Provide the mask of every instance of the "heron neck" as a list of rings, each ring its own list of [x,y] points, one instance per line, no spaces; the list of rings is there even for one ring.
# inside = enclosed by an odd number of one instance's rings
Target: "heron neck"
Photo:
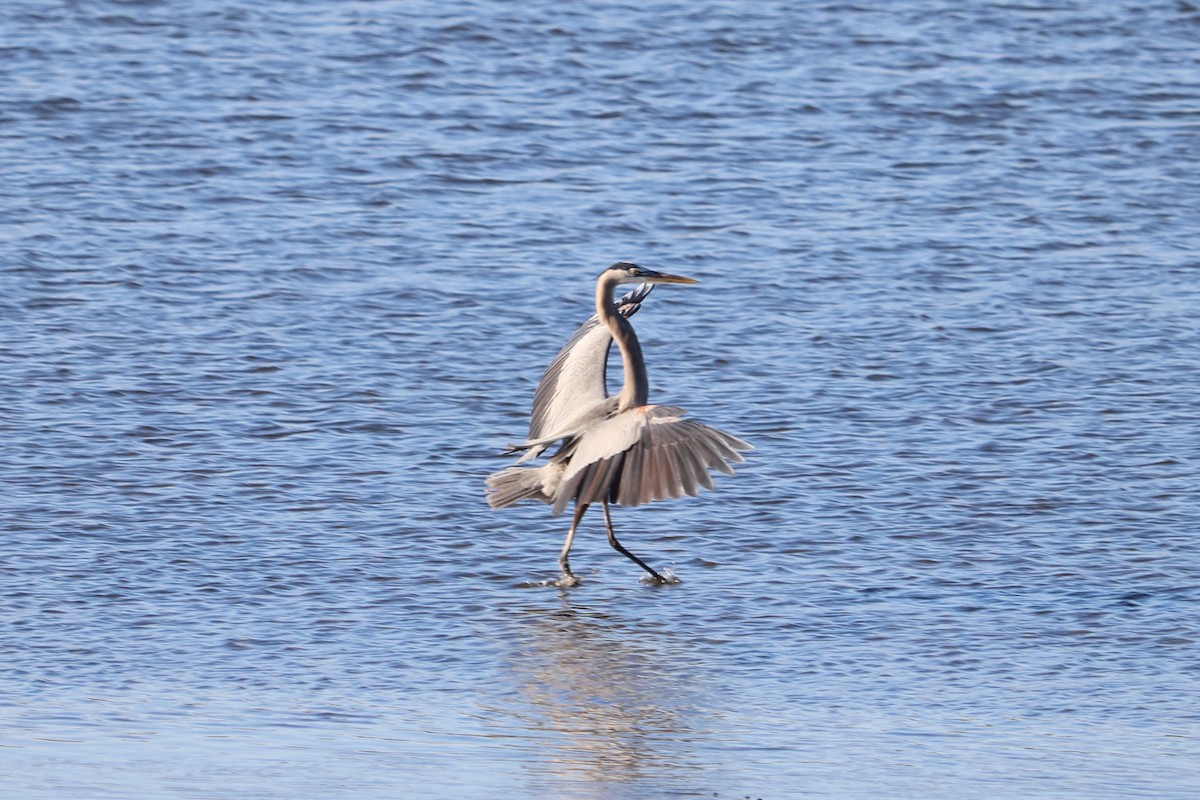
[[[617,283],[616,278],[605,276],[598,280],[596,294],[596,307],[599,318],[610,330],[621,354],[624,374],[624,384],[618,396],[618,410],[625,410],[645,405],[648,401],[648,379],[639,342],[633,328],[626,318],[617,312],[613,299],[613,293]]]

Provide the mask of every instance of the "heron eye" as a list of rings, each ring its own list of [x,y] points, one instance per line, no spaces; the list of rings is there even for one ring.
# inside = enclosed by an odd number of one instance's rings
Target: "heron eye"
[[[629,270],[629,274],[634,277],[638,277],[641,273],[640,269],[636,268],[632,268]]]

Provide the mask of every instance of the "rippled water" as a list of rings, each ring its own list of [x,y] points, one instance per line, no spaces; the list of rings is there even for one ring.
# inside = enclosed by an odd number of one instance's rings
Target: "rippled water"
[[[0,104],[0,480],[0,768],[13,798],[637,797],[1190,798],[1200,793],[1198,469],[1200,11],[1193,3],[728,3],[14,2],[5,5]],[[618,257],[703,279],[700,287],[660,287],[636,319],[651,370],[652,394],[757,445],[747,465],[701,498],[615,512],[624,543],[683,583],[655,589],[606,545],[599,519],[588,519],[572,562],[586,582],[570,592],[522,586],[552,576],[566,521],[539,507],[489,512],[481,487],[503,444],[521,435],[537,375],[589,309],[592,277]]]

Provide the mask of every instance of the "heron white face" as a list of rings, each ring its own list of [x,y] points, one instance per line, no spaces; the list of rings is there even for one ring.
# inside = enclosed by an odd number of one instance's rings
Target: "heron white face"
[[[640,267],[628,262],[617,262],[607,271],[617,273],[619,277],[618,283],[658,283],[695,284],[699,282],[695,279],[656,271]]]

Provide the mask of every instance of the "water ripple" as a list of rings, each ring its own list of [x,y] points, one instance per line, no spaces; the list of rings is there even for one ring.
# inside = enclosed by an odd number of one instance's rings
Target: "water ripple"
[[[6,780],[22,797],[230,797],[395,796],[398,789],[454,798],[523,793],[543,797],[867,795],[1192,798],[1196,788],[1197,511],[1196,310],[1196,7],[1127,5],[743,4],[241,3],[94,2],[53,7],[17,0],[0,54],[8,88],[1,102],[0,419],[3,548],[0,601]],[[619,257],[703,278],[695,289],[657,292],[637,321],[656,397],[754,442],[753,458],[711,496],[615,512],[624,543],[683,582],[658,588],[641,584],[589,520],[576,547],[584,585],[571,593],[532,587],[551,575],[565,526],[541,507],[490,513],[481,482],[522,430],[537,374],[588,309],[592,276]]]

